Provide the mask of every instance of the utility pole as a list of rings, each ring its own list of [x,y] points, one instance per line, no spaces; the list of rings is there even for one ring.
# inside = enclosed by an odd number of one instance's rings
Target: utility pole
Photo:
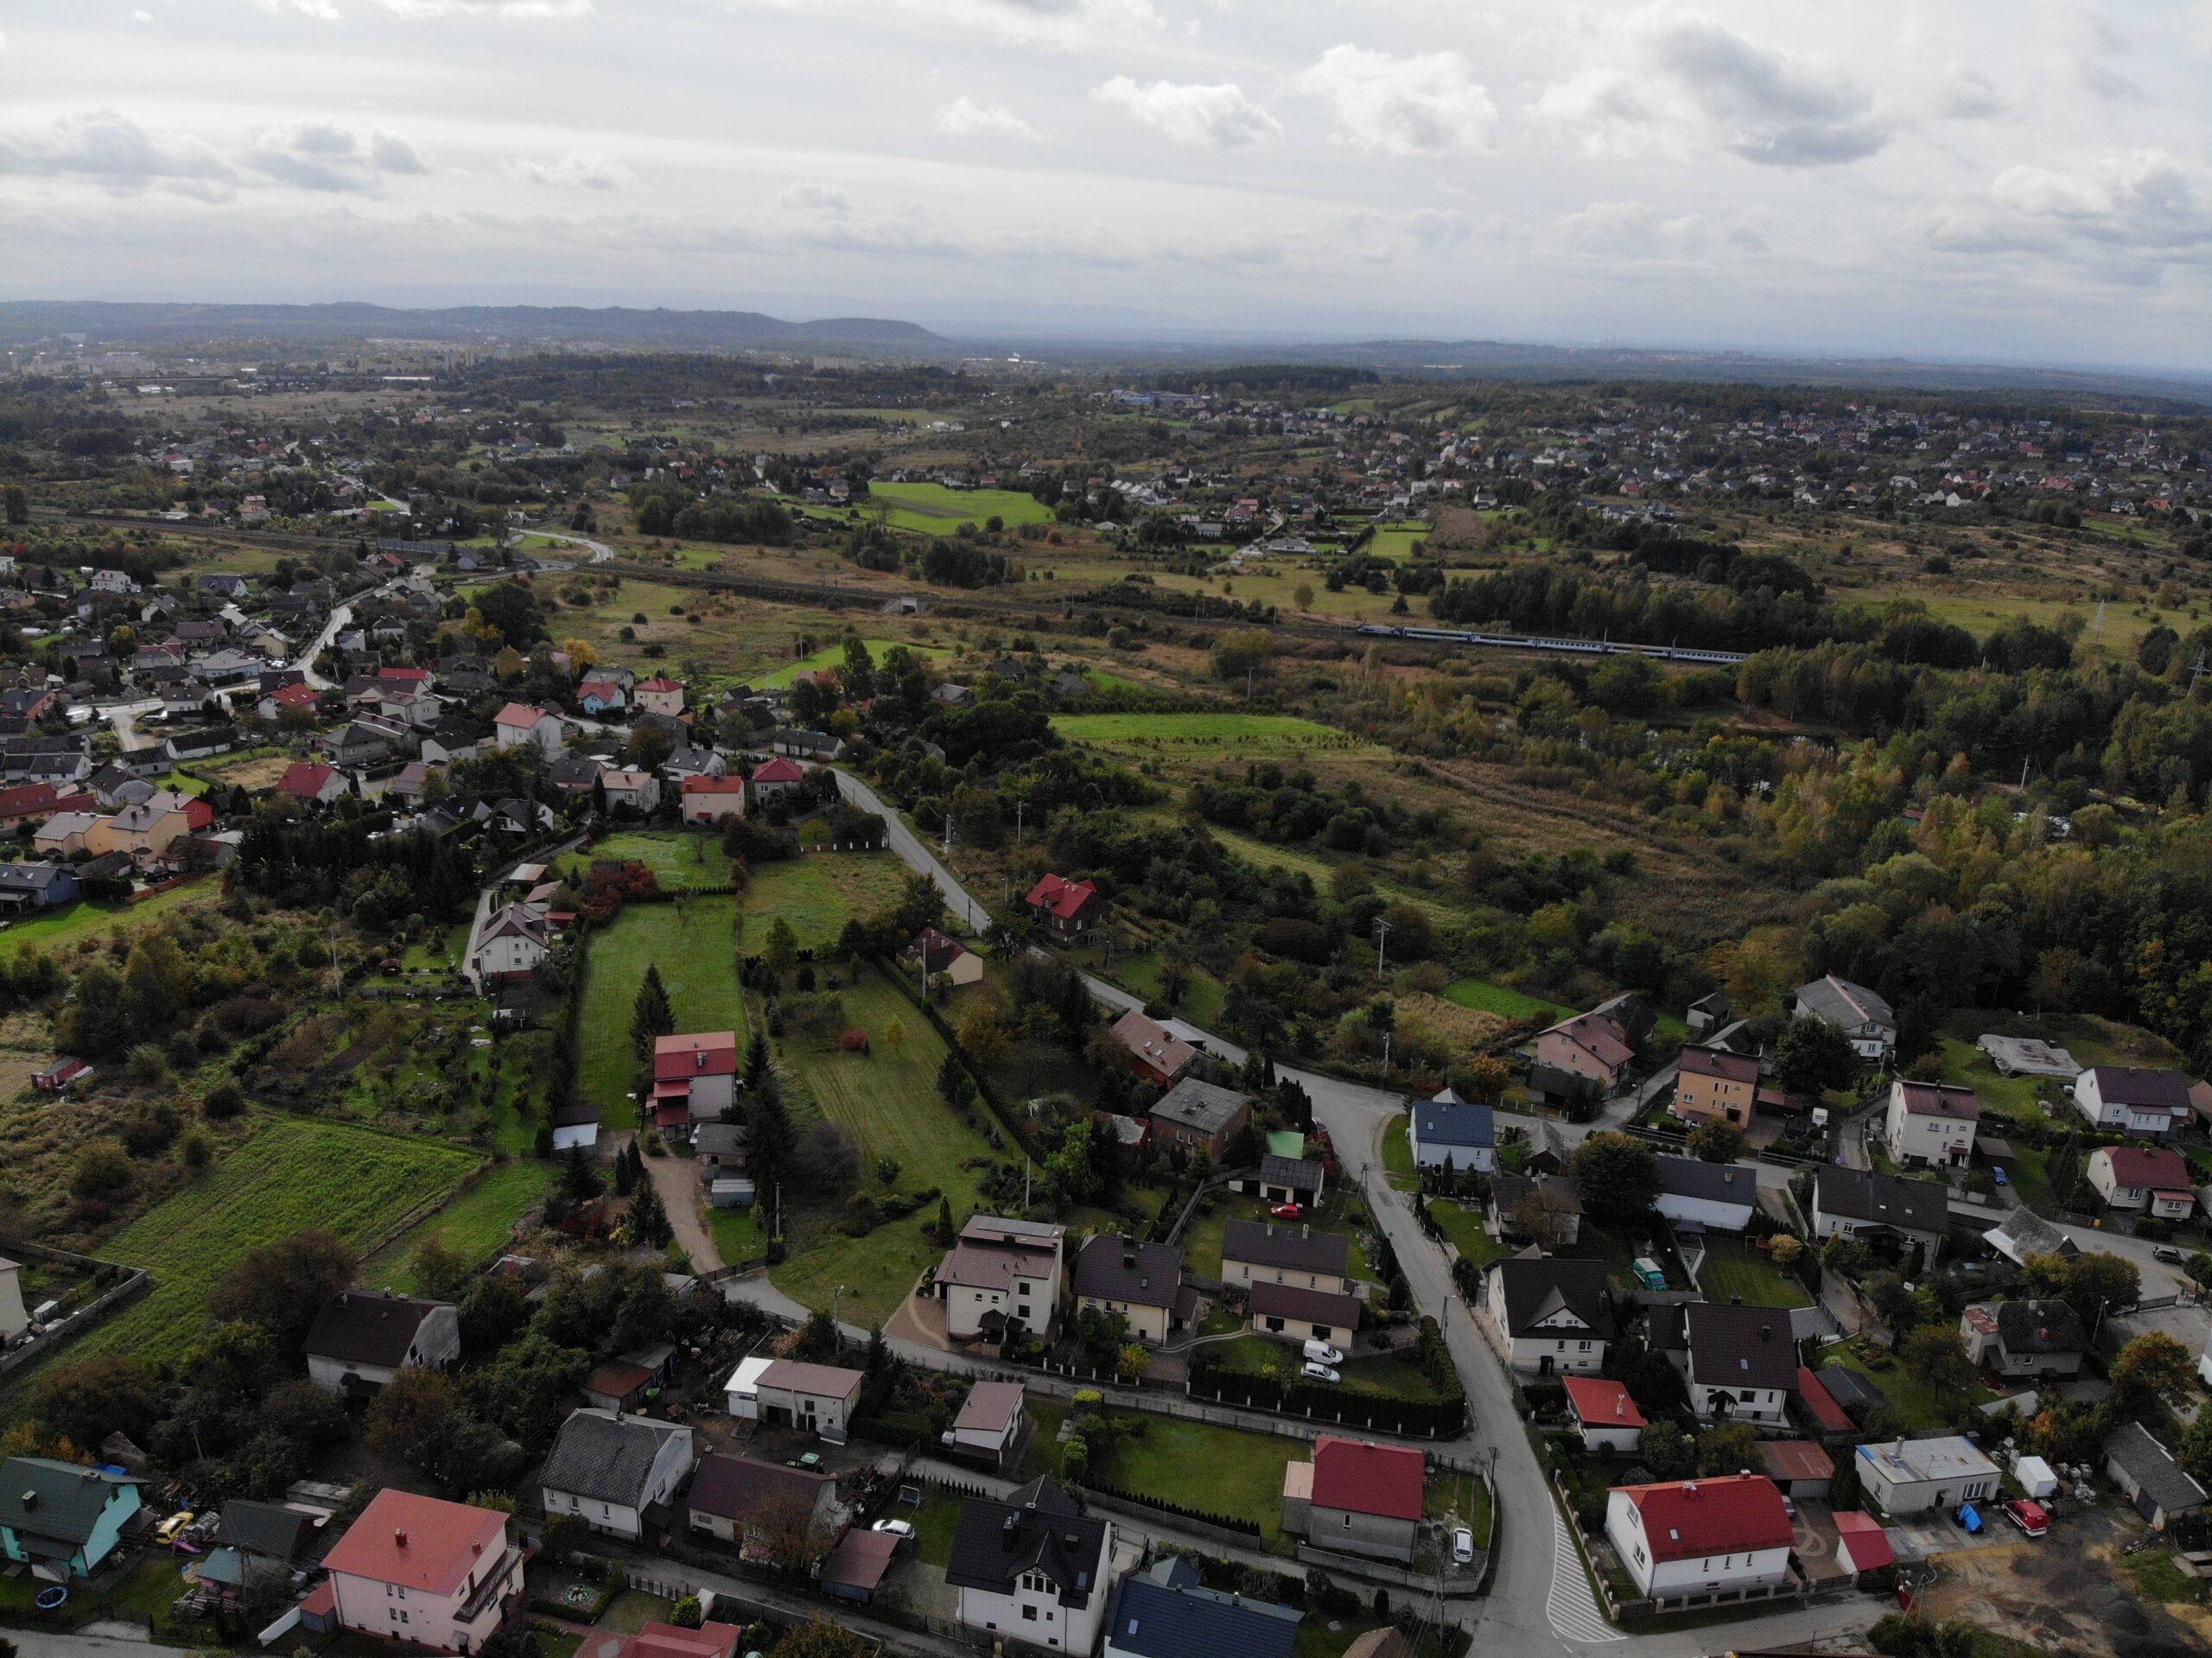
[[[836,1356],[842,1356],[842,1328],[840,1315],[842,1296],[846,1291],[846,1286],[839,1284],[833,1293],[833,1333],[835,1337]]]
[[[1017,846],[1023,842],[1024,829],[1023,823],[1026,804],[1026,800],[1017,799]]]
[[[1384,977],[1387,935],[1392,925],[1382,916],[1375,918],[1374,927],[1377,943],[1377,983],[1382,982]]]

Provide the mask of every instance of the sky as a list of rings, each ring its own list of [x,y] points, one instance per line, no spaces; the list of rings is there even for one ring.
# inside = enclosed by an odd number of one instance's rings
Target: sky
[[[2212,0],[10,0],[0,29],[0,298],[655,305],[899,317],[958,334],[1245,332],[1320,339],[1398,335],[2212,370]]]

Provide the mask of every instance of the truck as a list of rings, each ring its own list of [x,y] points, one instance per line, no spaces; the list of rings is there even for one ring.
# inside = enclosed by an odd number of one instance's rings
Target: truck
[[[2005,1502],[2002,1506],[2006,1516],[2028,1537],[2039,1538],[2046,1534],[2049,1528],[2049,1513],[2041,1503],[2031,1498],[2019,1498]]]

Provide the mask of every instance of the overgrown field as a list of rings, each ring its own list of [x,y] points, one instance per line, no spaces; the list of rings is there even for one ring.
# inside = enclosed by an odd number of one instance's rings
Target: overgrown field
[[[1054,513],[1033,497],[1020,492],[993,489],[953,490],[938,484],[920,482],[897,483],[878,482],[871,485],[870,494],[874,502],[888,506],[887,521],[894,528],[935,535],[951,535],[962,522],[984,526],[991,517],[998,517],[1009,530],[1027,524],[1050,524]],[[862,516],[869,514],[870,505],[861,504]]]
[[[1296,716],[1224,712],[1217,713],[1058,715],[1052,720],[1053,728],[1067,740],[1109,750],[1197,758],[1232,757],[1239,759],[1300,755],[1311,753],[1382,752],[1375,745],[1331,727]]]
[[[791,685],[800,673],[841,669],[845,662],[845,651],[842,641],[791,662],[772,672],[757,677],[753,683],[759,689],[785,689]],[[909,641],[871,638],[863,641],[879,665],[888,651],[903,646],[931,660],[943,660],[954,654],[949,648],[917,645]]]
[[[486,1261],[508,1242],[514,1222],[547,1195],[559,1175],[556,1165],[524,1158],[501,1166],[448,1205],[401,1235],[365,1264],[364,1277],[372,1286],[413,1293],[420,1288],[414,1270],[414,1257],[423,1243],[435,1236],[457,1255],[470,1261]]]

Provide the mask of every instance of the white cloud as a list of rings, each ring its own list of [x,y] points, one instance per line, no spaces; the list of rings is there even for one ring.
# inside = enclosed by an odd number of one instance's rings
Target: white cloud
[[[133,21],[143,23],[147,23],[152,22],[152,16],[150,13],[143,10],[133,10],[131,16]]]
[[[786,211],[830,218],[841,218],[850,213],[850,201],[842,190],[822,183],[801,181],[791,183],[779,194],[779,206]]]
[[[1349,44],[1338,44],[1294,79],[1293,86],[1328,105],[1343,140],[1365,149],[1404,156],[1460,149],[1480,153],[1488,150],[1497,123],[1497,108],[1464,58],[1454,51],[1438,51],[1400,58]]]
[[[321,21],[337,21],[341,15],[333,0],[260,0],[262,10],[274,13],[291,12]]]
[[[755,6],[817,17],[861,16],[903,19],[935,36],[955,41],[973,35],[1058,52],[1077,52],[1125,46],[1159,32],[1163,19],[1150,0],[750,0]]]
[[[573,152],[550,162],[525,158],[505,162],[505,169],[512,176],[534,184],[555,187],[607,191],[618,189],[634,181],[631,169],[598,152]]]
[[[1281,132],[1281,124],[1263,107],[1252,100],[1235,84],[1210,85],[1179,84],[1160,79],[1142,86],[1128,76],[1117,76],[1093,90],[1092,98],[1121,110],[1181,147],[1235,149],[1253,145]]]
[[[938,130],[957,137],[994,135],[1034,139],[1038,135],[1033,128],[1003,105],[982,105],[963,94],[937,110],[932,121]]]
[[[379,130],[372,132],[370,147],[371,163],[378,172],[396,175],[423,175],[430,171],[429,166],[411,143],[397,135]]]
[[[194,138],[169,141],[157,139],[136,123],[112,111],[97,111],[58,120],[45,133],[29,136],[0,135],[0,174],[86,180],[116,192],[131,192],[158,183],[205,188],[229,185],[234,171],[212,148]]]
[[[2003,169],[1992,183],[1991,200],[1995,207],[2030,222],[2041,222],[2074,234],[2144,249],[2182,250],[2212,246],[2212,184],[2203,170],[2161,150],[2144,149],[2103,157],[2066,170],[2020,164]]]
[[[1707,242],[1707,226],[1699,215],[1669,216],[1643,202],[1599,201],[1543,226],[1539,240],[1549,250],[1577,256],[1623,260],[1681,258],[1701,254]]]
[[[1457,210],[1424,208],[1417,210],[1407,222],[1406,233],[1420,252],[1432,257],[1443,256],[1467,240],[1473,230],[1467,214]]]
[[[365,141],[350,130],[328,122],[312,122],[257,132],[238,152],[240,164],[278,183],[315,193],[379,194],[385,175],[426,175],[430,168],[410,143],[396,135],[378,130]]]
[[[522,20],[582,18],[593,13],[594,0],[380,0],[384,9],[405,20],[418,20],[452,16],[488,16]],[[294,0],[295,3],[326,3],[327,0]]]

